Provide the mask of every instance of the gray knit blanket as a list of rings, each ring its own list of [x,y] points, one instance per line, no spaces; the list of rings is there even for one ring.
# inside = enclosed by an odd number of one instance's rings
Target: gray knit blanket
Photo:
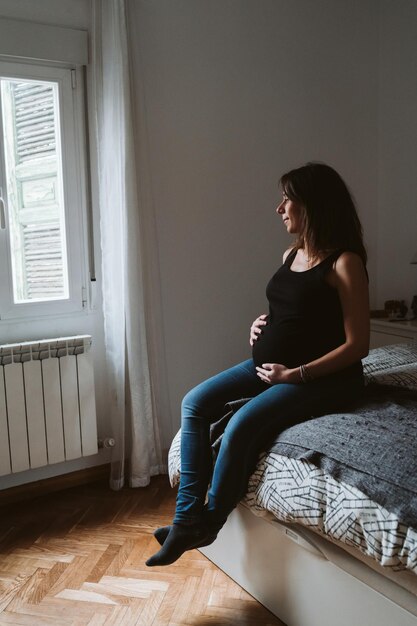
[[[393,513],[403,522],[409,526],[417,529],[417,395],[415,391],[369,384],[364,398],[359,405],[350,407],[347,411],[320,416],[283,430],[272,444],[268,451],[296,459],[304,459],[317,466],[336,479],[354,486],[374,501]],[[227,413],[211,427],[211,441],[215,457],[221,442],[222,433],[230,418],[248,399],[243,399],[227,404]]]

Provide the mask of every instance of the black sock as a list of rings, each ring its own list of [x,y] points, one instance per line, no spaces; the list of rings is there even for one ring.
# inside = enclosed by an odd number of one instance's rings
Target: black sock
[[[209,528],[210,532],[217,536],[218,533],[226,522],[227,520],[227,516],[221,515],[216,511],[207,510],[206,506],[203,510],[203,523]]]
[[[165,540],[169,533],[172,527],[171,525],[167,525],[167,526],[160,527],[155,530],[153,534],[161,546],[162,545],[163,545]]]
[[[160,527],[155,530],[153,534],[156,539],[161,546],[163,545],[173,525],[168,525],[166,526]],[[218,531],[211,527],[208,529],[210,532],[208,538],[207,536],[207,541],[201,541],[203,542],[196,547],[203,547],[212,543],[213,539],[217,538]]]
[[[206,527],[200,524],[192,525],[182,525],[174,523],[165,540],[163,545],[160,550],[146,561],[146,566],[168,565],[176,561],[185,551],[199,547],[204,543],[208,546],[207,541],[212,542],[215,538]]]

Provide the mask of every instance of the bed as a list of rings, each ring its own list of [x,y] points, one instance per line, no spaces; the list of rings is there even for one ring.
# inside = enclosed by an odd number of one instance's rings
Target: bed
[[[215,542],[200,551],[289,626],[417,626],[417,420],[417,343],[391,345],[374,349],[363,362],[367,388],[365,401],[340,413],[318,417],[283,431],[268,449],[260,455],[256,469],[250,479],[247,494],[230,516]],[[172,487],[178,483],[180,467],[180,431],[171,444],[169,456],[169,474]],[[219,443],[217,433],[213,440],[213,451]],[[233,411],[235,407],[232,402],[226,409]]]

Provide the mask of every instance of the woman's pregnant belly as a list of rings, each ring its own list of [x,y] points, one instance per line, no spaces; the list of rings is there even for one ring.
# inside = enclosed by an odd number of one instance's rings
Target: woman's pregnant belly
[[[279,363],[291,368],[296,367],[302,363],[306,362],[307,357],[306,350],[308,343],[307,337],[305,335],[305,330],[301,330],[296,320],[286,320],[285,322],[275,323],[269,323],[263,327],[263,331],[254,344],[252,348],[252,357],[256,366],[261,366],[265,363]]]

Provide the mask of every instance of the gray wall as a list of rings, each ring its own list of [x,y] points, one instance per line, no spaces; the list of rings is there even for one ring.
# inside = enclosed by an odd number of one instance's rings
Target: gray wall
[[[409,305],[413,294],[417,294],[417,265],[410,265],[410,261],[417,250],[417,34],[417,3],[413,0],[384,0],[379,3],[380,33],[379,83],[378,102],[379,121],[378,130],[378,203],[377,222],[374,227],[377,232],[377,304],[382,307],[386,299],[405,299]]]

